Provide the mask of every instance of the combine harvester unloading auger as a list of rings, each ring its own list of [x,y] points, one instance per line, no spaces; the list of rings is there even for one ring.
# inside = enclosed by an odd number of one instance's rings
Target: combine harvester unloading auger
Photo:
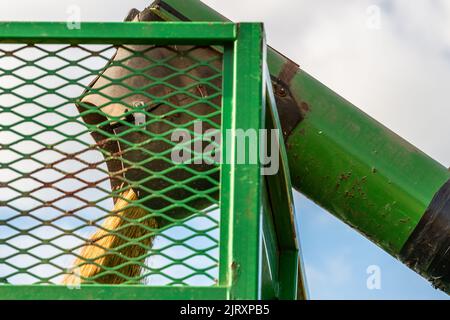
[[[268,62],[284,138],[286,144],[293,187],[346,223],[430,281],[435,287],[450,293],[450,172],[444,167],[342,98],[301,70],[297,64],[270,48],[268,52]],[[227,21],[224,17],[197,0],[166,0],[156,2],[141,12],[133,9],[128,20],[139,21]],[[98,107],[103,104],[100,97],[85,98],[84,102]],[[123,163],[108,163],[110,172],[118,172]],[[140,173],[126,170],[126,181],[140,180],[132,176]],[[214,49],[204,49],[205,56],[218,54]],[[158,208],[164,203],[147,203],[148,208]],[[126,138],[133,143],[139,142],[139,136]],[[153,112],[163,112],[164,106],[156,106]],[[194,186],[201,190],[211,187],[207,184]],[[118,179],[118,183],[112,182],[113,188],[123,188]],[[140,197],[145,197],[145,190],[135,190]],[[190,205],[200,209],[205,205],[199,202]],[[124,112],[116,107],[105,113]],[[147,187],[151,189],[164,187],[156,183]],[[159,149],[167,147],[155,144],[147,147]],[[93,125],[100,119],[84,119]],[[110,87],[109,95],[115,96],[114,87]],[[99,144],[103,137],[93,135]],[[105,146],[109,153],[116,146]],[[161,164],[153,163],[152,171]],[[189,212],[177,212],[180,217]],[[179,200],[187,195],[177,194]],[[105,282],[116,283],[113,278]],[[159,128],[147,128],[156,132]],[[110,68],[104,72],[115,72]],[[134,256],[129,252],[125,252],[130,257]],[[94,274],[84,274],[89,278]],[[180,123],[187,120],[179,119]]]

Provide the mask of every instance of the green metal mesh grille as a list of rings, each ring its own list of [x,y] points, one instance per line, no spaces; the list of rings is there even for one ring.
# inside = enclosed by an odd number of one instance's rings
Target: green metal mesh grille
[[[217,282],[219,247],[219,186],[220,166],[196,161],[202,157],[212,158],[214,154],[195,153],[185,144],[193,157],[192,162],[180,164],[172,162],[171,153],[177,142],[171,140],[173,132],[183,129],[204,147],[200,134],[193,129],[200,121],[204,130],[220,129],[221,119],[222,55],[211,47],[181,46],[36,45],[0,45],[0,283],[19,284],[80,283],[171,285],[212,285]]]

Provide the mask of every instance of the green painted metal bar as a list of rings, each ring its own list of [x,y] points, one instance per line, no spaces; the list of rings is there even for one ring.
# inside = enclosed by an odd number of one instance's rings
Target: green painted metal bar
[[[49,285],[50,286],[36,285],[0,285],[0,300],[15,300],[19,299],[26,300],[119,300],[173,300],[182,299],[205,300],[222,300],[227,299],[228,291],[227,287],[173,287],[165,286],[161,287],[110,285],[83,285],[78,288],[76,287],[69,288],[65,286]]]
[[[447,249],[450,238],[450,199],[448,195],[450,172],[440,164],[370,117],[300,69],[297,65],[270,47],[268,51],[268,64],[275,88],[278,108],[285,137],[293,187],[361,233],[395,257],[401,260],[445,291],[450,292],[450,274],[448,264],[450,253]],[[198,0],[165,0],[155,2],[150,9],[162,19],[190,21],[229,21]]]
[[[202,23],[194,23],[172,22],[176,27],[176,29],[167,28],[167,23],[154,22],[150,23],[143,22],[138,24],[130,22],[116,23],[112,22],[104,23],[93,23],[85,22],[81,23],[79,28],[70,29],[66,23],[62,22],[0,22],[0,43],[54,43],[89,44],[93,43],[97,44],[101,43],[114,44],[148,44],[149,42],[163,44],[192,44],[217,45],[229,41],[233,41],[236,37],[236,33],[235,24],[223,22],[210,23],[206,25]]]
[[[222,200],[220,203],[221,222],[220,235],[220,246],[219,285],[231,285],[231,276],[230,271],[232,256],[231,250],[233,237],[231,232],[233,223],[231,217],[232,208],[233,204],[231,194],[233,180],[232,182],[233,173],[231,163],[232,155],[231,148],[227,145],[222,145],[222,153],[221,174],[220,178],[221,184],[220,197]],[[232,142],[227,137],[227,133],[233,126],[234,108],[235,108],[233,92],[234,92],[233,85],[235,75],[234,58],[234,43],[225,45],[223,59],[223,84],[222,91],[223,95],[222,102],[222,142],[228,144]]]
[[[261,193],[262,183],[261,168],[259,162],[253,163],[247,162],[238,164],[237,153],[244,155],[249,159],[250,148],[255,147],[258,155],[261,147],[259,139],[258,138],[255,146],[246,143],[246,147],[238,149],[236,134],[236,129],[240,129],[244,132],[262,128],[264,123],[265,91],[265,81],[263,77],[262,67],[265,56],[265,45],[262,24],[238,24],[238,36],[235,46],[234,64],[236,72],[233,84],[234,97],[233,128],[231,135],[227,138],[232,140],[232,181],[230,193],[230,199],[232,206],[229,212],[232,223],[232,273],[230,299],[257,299],[259,295],[259,273],[261,262]]]

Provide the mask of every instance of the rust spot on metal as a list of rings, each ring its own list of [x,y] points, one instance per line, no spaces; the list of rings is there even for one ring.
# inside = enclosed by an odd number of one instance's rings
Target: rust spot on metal
[[[277,83],[273,83],[273,88],[275,96],[276,94],[279,97],[284,97],[288,94],[287,93],[286,89],[279,84]]]
[[[399,222],[403,224],[409,223],[408,222],[412,219],[408,218],[404,218],[406,219],[400,219]]]
[[[352,199],[356,196],[354,196],[354,192],[348,191],[348,189],[345,193],[345,198],[349,198]]]
[[[278,77],[282,81],[289,85],[292,80],[298,71],[300,66],[288,58],[282,69]]]
[[[344,173],[339,176],[339,180],[341,181],[345,181],[349,180],[352,174],[351,172],[347,173]]]
[[[291,133],[303,119],[302,112],[300,105],[290,91],[289,84],[281,78],[272,77],[272,84],[274,88],[275,98],[283,135],[285,142]]]
[[[237,281],[238,277],[239,268],[239,264],[235,261],[233,261],[231,265],[232,273],[232,281],[235,282]]]
[[[301,102],[300,106],[300,110],[301,109],[303,113],[306,113],[310,111],[310,109],[309,104],[305,102]]]
[[[286,62],[277,77],[272,76],[272,82],[274,89],[280,121],[284,137],[286,140],[293,130],[303,119],[301,104],[295,98],[290,89],[290,84],[292,80],[299,71],[299,65],[286,58]]]

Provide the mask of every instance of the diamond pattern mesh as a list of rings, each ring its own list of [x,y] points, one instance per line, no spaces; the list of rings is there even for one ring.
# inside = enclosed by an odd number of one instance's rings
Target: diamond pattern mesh
[[[196,161],[215,157],[214,151],[205,154],[193,151],[190,144],[184,144],[182,150],[194,160],[186,163],[174,163],[172,153],[179,141],[172,141],[173,134],[182,130],[203,148],[202,133],[210,129],[220,130],[221,119],[222,55],[211,47],[181,46],[34,45],[0,45],[0,283],[19,284],[72,284],[81,283],[175,285],[214,285],[218,278],[219,192],[219,166],[210,161]],[[210,144],[216,147],[221,143],[211,138]],[[194,129],[200,122],[202,129],[200,133]]]

